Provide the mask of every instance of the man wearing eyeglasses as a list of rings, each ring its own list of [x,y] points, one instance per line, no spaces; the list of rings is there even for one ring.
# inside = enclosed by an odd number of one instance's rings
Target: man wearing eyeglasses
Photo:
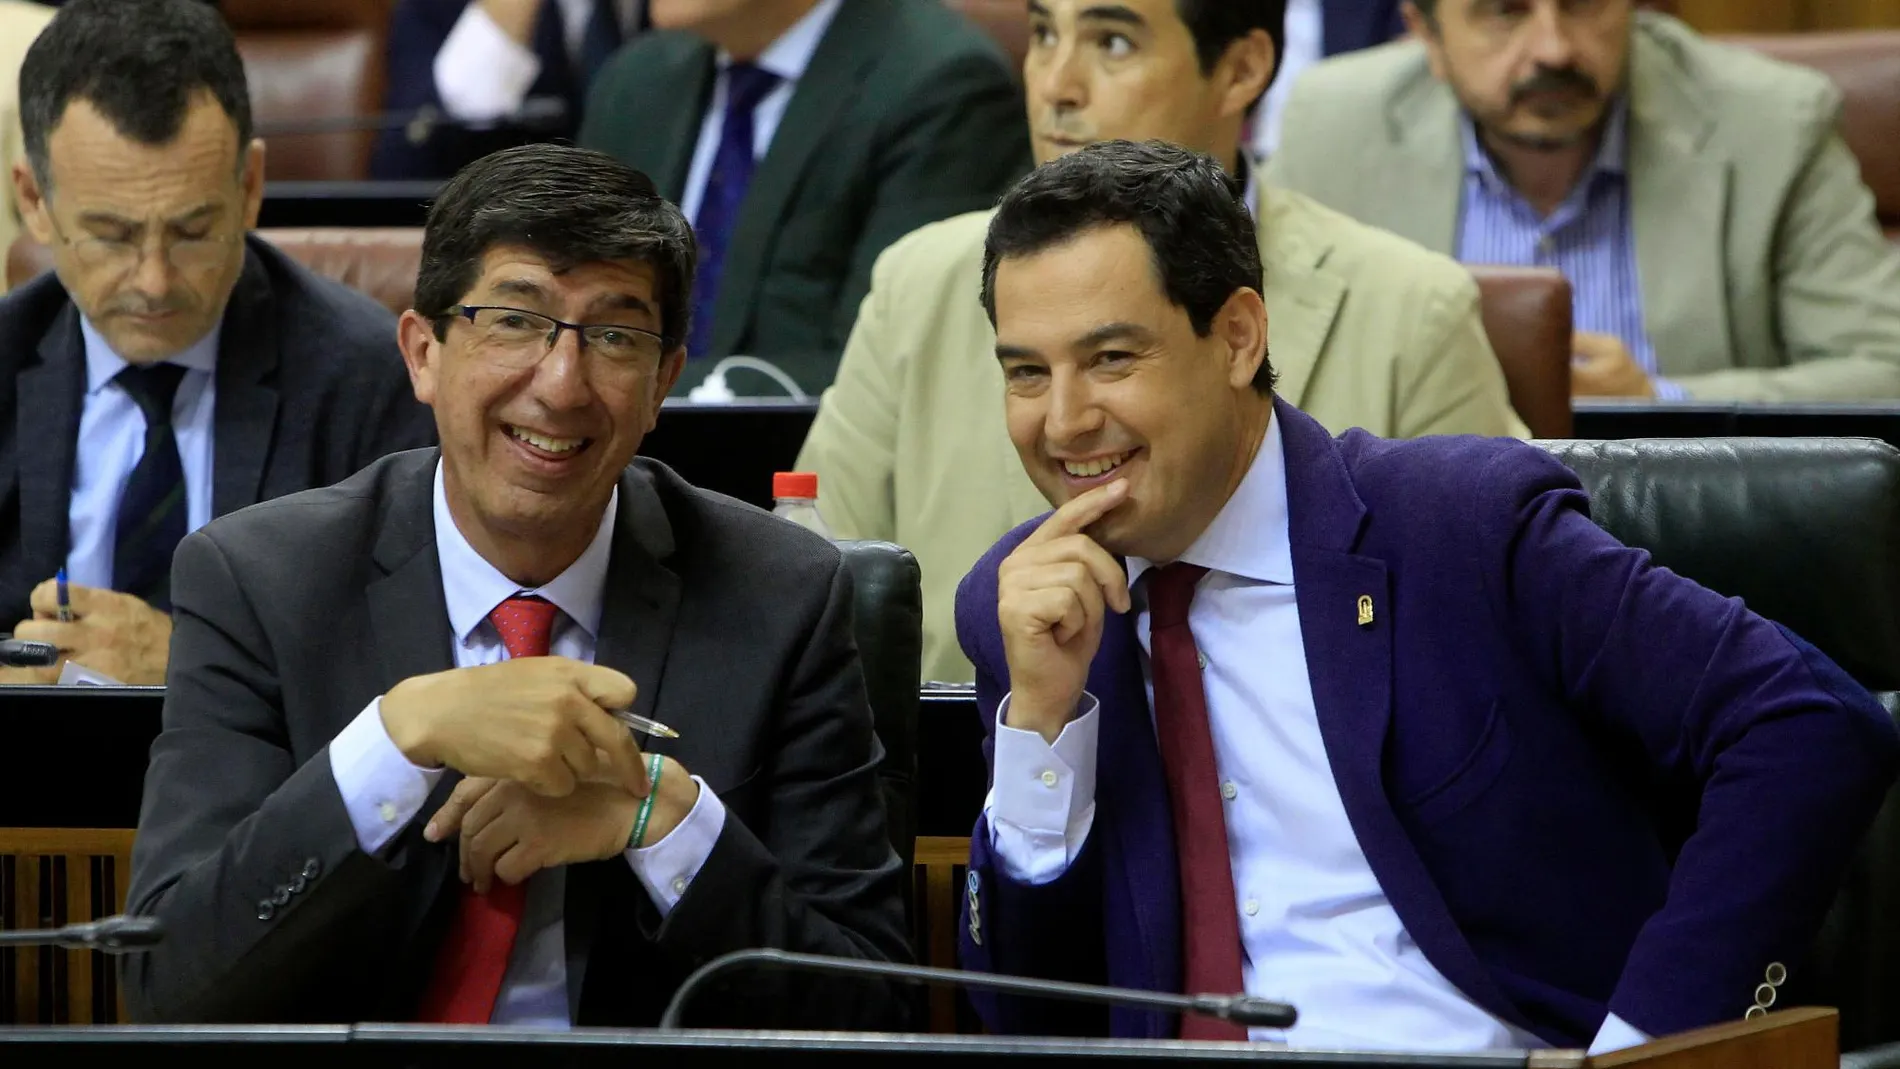
[[[28,51],[21,70],[21,114],[26,156],[9,174],[31,235],[52,249],[56,270],[0,300],[0,630],[57,644],[65,658],[126,683],[163,683],[171,626],[168,583],[172,551],[187,532],[243,505],[340,480],[381,455],[432,441],[427,414],[407,390],[391,314],[368,298],[314,275],[247,232],[257,219],[264,186],[264,146],[252,139],[248,89],[233,38],[214,8],[193,0],[76,0],[64,6]],[[10,670],[0,682],[50,682],[56,670]],[[71,583],[64,621],[54,577],[64,567]]]
[[[134,1019],[159,1022],[404,1021],[544,1028],[651,1025],[691,970],[726,951],[759,946],[880,960],[907,958],[900,863],[889,839],[876,774],[882,758],[851,633],[851,583],[839,550],[811,532],[692,486],[636,452],[684,366],[696,243],[683,215],[643,175],[596,151],[532,144],[479,159],[444,187],[427,220],[414,309],[401,317],[401,343],[418,397],[433,408],[443,447],[387,456],[341,484],[249,508],[187,536],[176,554],[177,625],[163,731],[151,751],[128,906],[163,921],[165,943],[127,961],[125,992]],[[904,1025],[906,1002],[885,985],[748,976],[686,1018],[699,1026],[890,1029]],[[635,741],[616,713],[628,710],[674,736]]]

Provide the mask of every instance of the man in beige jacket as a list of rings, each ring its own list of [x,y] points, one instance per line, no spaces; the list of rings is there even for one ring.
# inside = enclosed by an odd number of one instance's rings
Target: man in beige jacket
[[[955,586],[983,552],[1014,525],[1048,510],[1024,472],[1003,424],[1004,381],[995,356],[995,336],[979,301],[983,240],[992,212],[934,223],[902,239],[880,257],[841,364],[799,458],[799,468],[820,474],[820,510],[838,537],[894,540],[916,554],[923,571],[925,679],[968,681],[972,672],[957,645],[952,620]],[[1254,192],[1266,281],[1271,354],[1281,379],[1277,392],[1336,432],[1356,425],[1395,438],[1448,432],[1524,436],[1480,320],[1475,282],[1452,261],[1341,216],[1299,195],[1261,185]],[[1245,175],[1239,144],[1246,115],[1271,82],[1281,43],[1284,0],[1124,0],[1106,7],[1085,0],[1031,0],[1031,47],[1025,66],[1029,118],[1039,163],[1099,140],[1161,138],[1209,153]]]
[[[23,0],[0,0],[0,176],[10,176],[14,162],[23,157],[18,109],[18,74],[26,51],[55,13],[55,9]],[[7,251],[20,232],[20,217],[12,180],[0,181],[0,294],[7,288],[4,266]]]
[[[1841,94],[1820,74],[1705,40],[1674,18],[1633,9],[1633,0],[1531,0],[1508,8],[1469,0],[1416,0],[1405,7],[1414,39],[1320,64],[1308,71],[1291,94],[1269,180],[1466,262],[1556,265],[1574,284],[1578,363],[1573,374],[1574,394],[1746,401],[1865,400],[1900,397],[1900,254],[1876,227],[1872,197],[1837,129]]]

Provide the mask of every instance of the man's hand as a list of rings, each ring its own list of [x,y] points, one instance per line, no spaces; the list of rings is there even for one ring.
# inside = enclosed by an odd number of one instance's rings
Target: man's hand
[[[15,638],[51,643],[60,649],[61,661],[71,660],[132,686],[164,684],[172,626],[170,615],[158,611],[139,598],[123,593],[68,584],[73,620],[65,624],[58,620],[57,583],[49,578],[36,587],[29,598],[35,618],[20,623],[13,629]],[[50,675],[47,683],[58,679],[58,665],[50,669],[29,670]]]
[[[633,682],[619,671],[563,658],[533,657],[409,678],[390,690],[381,701],[381,717],[391,740],[410,762],[426,767],[451,767],[469,777],[516,781],[539,795],[568,796],[581,782],[605,780],[638,797],[647,793],[646,777],[639,750],[627,728],[607,711],[632,705],[637,690]]]
[[[1636,361],[1622,341],[1610,335],[1579,332],[1573,338],[1574,350],[1572,396],[1593,397],[1629,397],[1655,399],[1655,384]]]
[[[626,850],[642,799],[615,785],[594,782],[582,783],[567,796],[556,798],[538,795],[518,783],[481,779],[464,780],[423,830],[427,841],[438,842],[460,835],[460,877],[484,894],[495,880],[515,885],[544,869],[613,857]],[[664,758],[659,787],[642,845],[650,846],[664,838],[686,817],[698,799],[698,784],[672,758]]]
[[[1107,608],[1126,613],[1131,605],[1126,575],[1113,556],[1082,531],[1127,498],[1126,480],[1118,479],[1076,497],[1061,507],[1004,560],[998,570],[998,615],[1011,682],[1007,726],[1040,733],[1053,743],[1080,703],[1092,659],[1100,646]]]

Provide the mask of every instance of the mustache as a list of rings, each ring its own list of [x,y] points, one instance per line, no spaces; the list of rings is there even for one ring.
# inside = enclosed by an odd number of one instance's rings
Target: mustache
[[[1536,94],[1570,92],[1580,94],[1593,99],[1601,95],[1594,78],[1574,67],[1550,68],[1540,67],[1532,76],[1514,87],[1511,92],[1511,102],[1514,106],[1523,102],[1525,98]]]
[[[154,300],[135,296],[127,296],[114,301],[106,308],[106,314],[125,314],[143,316],[161,315],[192,310],[193,302],[181,296],[170,296]]]

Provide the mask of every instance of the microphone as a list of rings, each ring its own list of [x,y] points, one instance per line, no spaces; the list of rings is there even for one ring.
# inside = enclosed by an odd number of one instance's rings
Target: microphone
[[[0,667],[42,667],[54,665],[58,660],[58,647],[50,643],[5,637],[0,639]]]
[[[145,916],[115,915],[87,923],[71,924],[57,929],[0,931],[0,947],[17,946],[56,946],[68,949],[95,950],[111,954],[138,952],[156,945],[162,941],[164,934],[162,923],[155,917]]]
[[[1285,1029],[1293,1026],[1299,1017],[1294,1006],[1245,995],[1183,995],[939,968],[907,965],[762,948],[733,951],[704,964],[687,977],[668,1004],[657,1026],[660,1030],[675,1030],[691,998],[714,977],[726,972],[759,968],[777,968],[797,972],[884,978],[913,984],[997,990],[1018,995],[1062,1000],[1145,1007],[1212,1017],[1241,1025]]]
[[[564,129],[570,110],[566,100],[555,96],[527,97],[517,110],[492,119],[464,120],[448,114],[435,105],[424,105],[413,110],[356,115],[322,117],[257,124],[256,135],[263,138],[307,135],[381,132],[385,130],[403,130],[408,141],[413,144],[425,143],[438,126],[484,129],[512,127],[545,132],[559,132]]]

